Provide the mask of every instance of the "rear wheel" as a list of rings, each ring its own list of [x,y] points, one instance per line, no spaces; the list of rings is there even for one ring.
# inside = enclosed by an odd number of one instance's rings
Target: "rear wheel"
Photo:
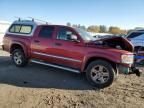
[[[25,56],[24,52],[20,49],[15,49],[12,53],[12,60],[16,66],[20,67],[24,67],[26,64],[27,66],[28,60]]]
[[[89,64],[87,69],[86,71],[86,75],[87,79],[90,83],[91,84],[97,88],[104,88],[110,86],[113,82],[115,78],[115,73],[114,69],[111,65],[111,64],[106,61],[102,60],[96,60],[98,61],[94,61]]]

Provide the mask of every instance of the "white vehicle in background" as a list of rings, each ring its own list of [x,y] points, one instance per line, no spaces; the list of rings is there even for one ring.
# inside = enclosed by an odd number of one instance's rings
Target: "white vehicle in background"
[[[6,21],[0,21],[0,46],[3,45],[3,38],[5,33],[9,27],[11,23]]]
[[[96,33],[88,32],[93,38],[94,36],[95,41],[96,40],[109,37],[113,36],[113,34],[107,33]]]
[[[137,31],[133,31],[127,35],[128,40],[130,40],[134,47],[136,52],[139,51],[139,50],[144,48],[144,30],[135,30]]]

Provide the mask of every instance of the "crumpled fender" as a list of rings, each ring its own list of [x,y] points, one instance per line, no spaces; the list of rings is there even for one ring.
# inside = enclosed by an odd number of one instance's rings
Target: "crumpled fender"
[[[83,72],[88,61],[88,60],[92,58],[103,59],[113,62],[117,64],[121,63],[121,60],[120,55],[116,55],[112,53],[111,54],[109,53],[103,52],[97,53],[99,52],[92,52],[94,53],[90,53],[85,56],[83,62],[82,61],[81,71]]]

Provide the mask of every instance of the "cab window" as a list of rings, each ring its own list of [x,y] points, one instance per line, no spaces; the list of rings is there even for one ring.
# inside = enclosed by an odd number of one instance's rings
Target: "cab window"
[[[59,30],[58,34],[57,35],[57,39],[62,40],[71,40],[71,36],[74,35],[76,36],[74,32],[71,30],[67,28],[63,27],[62,26]]]

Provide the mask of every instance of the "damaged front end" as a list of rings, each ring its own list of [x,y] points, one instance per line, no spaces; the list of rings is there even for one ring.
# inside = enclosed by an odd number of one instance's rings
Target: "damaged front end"
[[[134,48],[131,42],[130,42],[126,39],[122,37],[114,36],[115,37],[106,38],[95,41],[96,42],[101,41],[101,42],[104,47],[115,48],[116,49],[128,51],[133,53],[134,52]]]
[[[126,65],[121,64],[120,63],[117,67],[119,72],[129,75],[127,74],[135,74],[137,76],[141,76],[141,72],[142,73],[138,67],[137,68],[135,63],[134,56],[134,48],[131,42],[130,42],[126,39],[122,37],[121,37],[113,36],[115,37],[106,38],[98,40],[97,39],[94,43],[97,45],[99,45],[103,47],[112,48],[120,50],[130,51],[128,52],[133,53],[133,59],[131,60],[134,60],[130,62],[132,63],[131,65],[127,65],[128,64],[130,63],[128,63],[124,64]],[[128,57],[131,57],[129,56],[124,58],[125,59],[123,60],[128,59]]]
[[[134,74],[139,77],[142,75],[142,71],[140,69],[133,65],[134,66],[128,67],[120,65],[118,67],[117,65],[118,71],[119,72],[120,72],[127,75]]]

